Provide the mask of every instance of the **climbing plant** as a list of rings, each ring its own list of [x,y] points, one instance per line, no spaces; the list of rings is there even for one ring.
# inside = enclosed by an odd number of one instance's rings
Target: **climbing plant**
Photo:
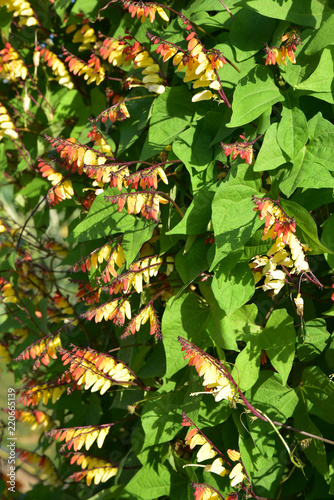
[[[5,498],[54,499],[96,499],[181,500],[331,498],[334,493],[334,444],[331,426],[334,422],[334,344],[332,339],[334,242],[333,5],[332,0],[200,0],[160,3],[125,0],[0,0],[0,140],[1,208],[0,217],[1,367],[15,374],[15,407],[8,403],[7,414],[39,431],[33,450],[16,446],[16,470],[27,465],[38,480],[22,497],[19,482],[13,490],[4,474],[0,483]],[[4,444],[10,429],[3,427]]]

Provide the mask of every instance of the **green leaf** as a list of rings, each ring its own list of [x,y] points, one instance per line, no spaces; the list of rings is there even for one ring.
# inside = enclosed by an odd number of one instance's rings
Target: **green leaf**
[[[292,318],[287,313],[285,309],[280,309],[272,312],[266,325],[262,332],[258,337],[258,342],[262,349],[266,351],[273,366],[278,372],[282,379],[283,386],[285,386],[289,375],[291,371],[295,355],[295,331]]]
[[[141,423],[145,434],[145,438],[143,446],[145,448],[158,444],[170,441],[182,428],[182,411],[187,413],[191,418],[191,412],[195,411],[197,414],[200,398],[198,397],[189,397],[193,389],[189,388],[185,391],[181,391],[175,387],[175,382],[169,382],[156,391],[151,401],[148,401],[144,404],[141,415]]]
[[[319,63],[317,67],[310,77],[295,86],[295,89],[302,90],[312,91],[316,93],[331,93],[334,74],[333,65],[333,60],[334,48],[330,47],[323,50]]]
[[[210,306],[210,314],[207,326],[208,333],[215,344],[220,348],[238,351],[238,347],[236,341],[237,336],[236,335],[232,328],[226,327],[226,320],[227,318],[221,308],[213,293],[210,280],[199,283],[200,290],[209,306]]]
[[[316,0],[310,0],[306,5],[304,0],[286,0],[282,1],[270,0],[247,0],[247,7],[254,9],[259,12],[273,18],[292,21],[291,22],[304,26],[308,26],[316,28],[320,27],[321,23],[325,21],[332,14],[332,10],[327,6],[327,2],[324,2]]]
[[[215,257],[210,269],[213,269],[217,264],[231,253],[242,248],[244,244],[248,241],[259,225],[257,218],[254,215],[254,206],[251,197],[257,195],[257,191],[253,187],[242,184],[231,184],[228,182],[223,182],[218,188],[213,200],[212,207],[212,220],[215,238]]]
[[[278,123],[276,122],[270,126],[265,134],[262,145],[256,159],[254,166],[254,171],[258,172],[265,171],[269,171],[275,169],[280,166],[286,163],[288,159],[284,154],[279,145],[277,139],[277,135]]]
[[[287,100],[285,107],[283,105],[281,120],[278,126],[277,133],[277,142],[281,149],[288,155],[290,159],[294,159],[306,143],[308,136],[307,120],[303,112],[298,108],[293,106],[290,99],[287,94],[286,98]]]
[[[329,45],[334,45],[334,16],[330,16],[322,25],[304,51],[307,55],[311,55],[325,48]]]
[[[198,235],[206,232],[208,224],[211,218],[211,206],[214,195],[214,190],[207,186],[199,191],[194,195],[194,198],[187,210],[184,217],[172,230],[168,231],[167,236],[178,234],[189,235]]]
[[[292,167],[286,174],[280,184],[280,188],[285,195],[289,197],[293,194],[298,187],[307,188],[334,188],[334,179],[328,171],[323,165],[312,158],[306,146],[305,146],[293,161]]]
[[[171,485],[172,476],[177,476],[175,473],[171,473],[167,467],[158,462],[153,465],[146,464],[145,466],[141,468],[139,472],[132,478],[123,491],[122,494],[127,493],[131,495],[131,498],[135,498],[139,500],[154,500],[165,495],[169,496]],[[177,480],[180,480],[178,476]]]
[[[263,411],[273,420],[278,420],[282,418],[287,419],[292,415],[298,402],[298,397],[293,389],[283,387],[281,381],[281,377],[273,372],[261,371],[257,383],[246,393],[246,397],[251,400],[253,406],[260,408]]]
[[[168,145],[172,143],[175,138],[190,124],[194,111],[194,107],[191,101],[191,95],[185,86],[167,87],[164,93],[159,96],[155,101],[153,105],[152,115],[150,121],[150,125],[147,137],[143,146],[140,159],[143,161],[161,151]]]
[[[309,411],[311,413],[331,424],[334,424],[334,386],[328,376],[326,376],[318,366],[306,367],[302,375],[302,383],[301,390],[304,398],[307,398]]]
[[[126,102],[130,115],[130,117],[118,124],[118,128],[120,135],[120,139],[117,151],[118,156],[131,147],[140,136],[146,126],[153,104],[152,93],[137,100]]]
[[[275,27],[276,22],[268,17],[264,17],[263,13],[259,14],[254,11],[246,9],[241,9],[236,15],[231,27],[230,34],[230,42],[236,52],[236,61],[243,61],[259,51],[262,50],[266,43],[271,37],[272,32]]]
[[[325,257],[328,264],[333,270],[334,268],[334,258],[333,254],[334,248],[334,214],[331,214],[330,216],[325,223],[323,231],[321,237],[321,243],[325,246],[331,250],[331,253],[325,253]]]
[[[307,150],[313,161],[319,163],[329,170],[334,172],[333,156],[334,158],[334,125],[322,116],[321,112],[320,112],[312,118],[308,123],[309,131],[309,142],[307,145]]]
[[[326,451],[324,443],[321,441],[316,439],[312,439],[310,445],[303,447],[303,451],[310,462],[319,472],[323,476],[327,479],[329,470],[326,455]],[[298,404],[294,413],[294,427],[317,436],[322,437],[322,434],[312,421],[307,410],[307,406],[303,400],[301,399],[299,404]],[[306,437],[296,433],[296,437],[300,440]]]
[[[218,267],[214,275],[212,283],[212,290],[219,305],[226,315],[229,315],[247,302],[253,295],[255,291],[254,279],[253,274],[249,267],[248,263],[238,263],[231,272],[226,273],[224,267],[224,261]]]
[[[308,243],[314,255],[321,254],[326,252],[333,253],[330,249],[326,248],[319,240],[317,232],[317,226],[314,220],[305,208],[296,203],[289,200],[282,199],[281,202],[283,208],[290,217],[294,217],[297,224],[297,228],[301,230],[303,243]]]
[[[205,116],[205,117],[198,121],[188,129],[181,133],[173,143],[173,152],[186,166],[191,173],[193,167],[196,170],[201,170],[207,167],[213,158],[213,148],[212,143],[218,128],[220,126],[222,117],[221,113],[208,111]]]
[[[260,367],[261,349],[258,344],[256,340],[253,339],[247,343],[245,347],[238,355],[235,361],[233,370],[232,375],[242,391],[245,391],[251,388],[257,381],[259,374]]]
[[[165,378],[169,379],[178,371],[187,365],[187,363],[181,350],[180,344],[177,339],[179,335],[192,342],[201,349],[206,345],[208,340],[205,335],[210,312],[209,308],[201,305],[196,297],[192,294],[185,293],[177,299],[170,299],[167,304],[162,320],[162,331],[167,363]]]
[[[327,330],[325,320],[321,318],[316,318],[305,323],[303,331],[299,330],[299,337],[298,335],[299,343],[297,349],[298,359],[303,362],[308,362],[312,360],[321,354],[325,349],[328,343],[328,340],[330,335]]]
[[[1,33],[2,31],[7,39],[8,39],[10,31],[11,24],[13,16],[13,12],[8,12],[6,6],[1,6],[0,11],[0,25]]]
[[[134,261],[142,246],[146,242],[151,238],[154,229],[156,225],[151,223],[152,224],[146,224],[139,230],[132,231],[126,232],[123,236],[122,243],[122,247],[124,251],[127,263],[129,264]],[[139,220],[137,220],[136,225],[138,224]]]
[[[284,100],[284,97],[276,86],[273,79],[271,70],[267,67],[263,66],[257,66],[250,71],[248,75],[241,79],[236,88],[234,94],[232,106],[233,111],[231,120],[228,127],[238,127],[250,122],[257,118],[276,103]]]
[[[207,246],[205,243],[205,237],[197,237],[193,243],[190,249],[186,253],[185,249],[181,249],[178,253],[175,258],[175,265],[176,269],[180,276],[183,282],[186,284],[192,281],[199,276],[201,272],[208,268],[208,264],[207,260],[205,256],[207,252]]]

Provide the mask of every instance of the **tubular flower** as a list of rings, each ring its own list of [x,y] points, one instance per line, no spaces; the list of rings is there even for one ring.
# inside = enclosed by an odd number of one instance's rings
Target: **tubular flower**
[[[61,449],[66,447],[69,451],[73,447],[74,451],[79,451],[84,445],[87,452],[96,440],[98,448],[102,447],[105,439],[109,432],[111,427],[114,424],[107,424],[109,425],[93,426],[89,426],[65,428],[49,431],[46,435],[50,436],[55,438],[55,440],[65,441],[65,443]]]
[[[20,462],[25,462],[34,468],[34,476],[36,476],[43,481],[45,485],[52,485],[56,486],[62,484],[54,466],[50,459],[45,455],[39,455],[33,452],[18,449],[18,457]]]
[[[260,199],[253,197],[253,200],[256,205],[255,211],[260,210],[259,218],[262,220],[265,219],[265,225],[262,239],[265,240],[269,238],[276,239],[276,244],[269,250],[268,255],[278,254],[273,263],[282,263],[282,260],[289,257],[285,252],[279,253],[279,251],[283,251],[285,244],[289,246],[291,253],[291,258],[296,271],[299,273],[309,271],[309,266],[306,260],[305,252],[308,248],[307,244],[303,246],[294,233],[296,232],[296,224],[293,218],[288,217],[281,207],[268,198]],[[290,261],[288,259],[286,263]]]
[[[199,376],[204,376],[202,384],[203,383],[206,392],[213,394],[216,402],[226,399],[232,404],[233,404],[236,394],[236,389],[228,377],[228,372],[224,366],[215,359],[203,351],[198,348],[193,344],[181,337],[177,337],[182,346],[182,350],[186,351],[185,359],[188,359],[189,366],[194,366]]]
[[[40,410],[16,410],[16,416],[15,414],[16,419],[22,422],[26,425],[31,426],[31,431],[36,430],[39,426],[43,427],[46,432],[52,424],[51,418],[44,412]]]
[[[14,140],[18,139],[19,135],[15,129],[15,125],[12,119],[8,113],[6,108],[0,103],[0,141],[3,137],[7,136],[11,137]]]
[[[126,47],[126,43],[124,40],[120,40],[112,38],[106,37],[103,42],[99,49],[101,57],[105,60],[107,59],[109,63],[115,66],[119,67],[123,65],[127,65],[130,64],[130,60],[126,58],[126,53],[124,50]]]
[[[117,474],[118,469],[117,465],[99,458],[86,455],[80,452],[78,452],[71,455],[69,453],[66,457],[72,456],[70,461],[71,465],[76,464],[80,466],[84,470],[77,472],[73,473],[68,479],[73,479],[77,482],[82,479],[86,477],[86,483],[89,487],[94,479],[94,484],[104,483],[109,479]]]
[[[130,370],[122,363],[117,361],[110,356],[104,355],[96,351],[73,348],[71,352],[61,348],[62,361],[64,365],[70,364],[68,372],[71,378],[76,382],[78,386],[83,386],[85,390],[89,390],[93,392],[99,391],[102,396],[112,385],[120,385],[126,387],[133,384],[134,376]]]
[[[18,53],[11,45],[8,41],[3,49],[0,52],[0,77],[7,80],[12,81],[17,81],[18,78],[25,80],[27,76],[27,68],[24,63],[24,62]]]
[[[150,323],[150,335],[154,335],[158,339],[162,339],[162,336],[158,317],[152,305],[150,303],[142,309],[131,321],[126,329],[120,338],[122,339],[126,338],[129,334],[134,334],[140,330],[141,326],[145,324],[149,319]]]
[[[35,16],[34,12],[31,7],[30,3],[26,0],[0,0],[0,7],[6,6],[8,12],[13,12],[13,17],[22,17],[19,21],[19,26],[30,26],[37,25],[38,21]]]
[[[11,283],[7,282],[5,282],[1,287],[0,292],[1,290],[2,299],[3,303],[17,303],[18,299],[15,294],[15,290],[13,288]]]
[[[222,142],[220,144],[226,156],[229,156],[232,152],[232,161],[239,155],[241,159],[245,159],[247,164],[251,165],[253,161],[253,142],[247,142],[244,135],[240,135],[240,139],[244,139],[244,142],[238,142],[230,144],[226,144]]]
[[[71,181],[69,179],[63,180],[64,179],[62,174],[55,171],[53,167],[44,161],[40,161],[38,165],[43,177],[47,177],[54,187],[49,190],[47,198],[50,205],[54,205],[60,202],[65,199],[70,199],[74,196],[74,192]]]
[[[154,3],[137,1],[136,2],[128,0],[122,0],[123,6],[125,10],[126,8],[131,15],[132,18],[137,15],[137,19],[141,19],[143,23],[148,16],[152,24],[155,19],[156,12],[160,17],[164,20],[168,22],[169,18],[167,14],[162,7]]]
[[[55,384],[53,381],[49,383],[33,385],[33,382],[21,391],[21,397],[18,401],[27,406],[37,406],[42,399],[43,404],[47,405],[50,398],[52,399],[52,403],[56,402],[66,390],[66,386],[64,384],[62,385]]]
[[[0,342],[0,363],[8,363],[12,360],[11,355],[7,347],[4,343]]]
[[[194,500],[223,500],[223,498],[215,489],[208,485],[204,483],[197,483],[193,482],[191,485],[192,487],[195,491],[194,496]]]
[[[113,105],[109,108],[100,113],[97,118],[94,119],[93,122],[96,122],[100,120],[105,124],[108,118],[109,118],[113,124],[117,121],[122,121],[130,117],[129,112],[123,99],[121,96],[115,96],[113,99]]]
[[[65,59],[65,63],[68,63],[69,71],[76,75],[84,75],[84,79],[87,80],[87,84],[94,82],[98,85],[105,79],[105,71],[100,62],[99,58],[92,54],[89,59],[87,63],[78,58],[66,50],[64,51]]]
[[[265,65],[272,65],[279,64],[287,65],[287,58],[294,64],[296,63],[294,52],[297,48],[297,46],[301,44],[301,40],[298,31],[293,29],[282,36],[282,44],[278,47],[269,47],[266,43],[265,51],[267,54]]]
[[[81,44],[78,49],[80,53],[80,51],[90,50],[95,42],[97,38],[95,34],[94,30],[88,23],[86,19],[83,25],[77,31],[77,25],[73,24],[68,26],[66,30],[67,34],[71,33],[75,31],[72,41],[74,43],[79,43]]]
[[[53,359],[57,359],[57,352],[61,345],[61,340],[59,334],[52,337],[53,336],[42,338],[44,339],[39,340],[24,350],[15,360],[16,361],[32,358],[32,359],[41,358],[42,363],[47,366],[50,362],[50,357]]]
[[[40,49],[35,52],[35,58],[39,55],[44,58],[44,60],[51,69],[55,75],[56,79],[60,85],[64,86],[70,90],[74,88],[74,85],[64,63],[60,60],[56,54],[45,48]]]
[[[169,201],[153,191],[142,192],[137,192],[124,194],[113,196],[105,196],[105,199],[113,203],[118,203],[118,211],[121,212],[126,202],[127,204],[127,211],[130,215],[132,213],[136,214],[140,213],[147,219],[153,218],[152,219],[158,222],[159,208],[160,203],[166,205]]]
[[[233,487],[243,482],[243,481],[246,477],[243,470],[243,466],[240,462],[236,465],[235,465],[231,472],[230,471],[229,477],[231,480],[231,487]]]

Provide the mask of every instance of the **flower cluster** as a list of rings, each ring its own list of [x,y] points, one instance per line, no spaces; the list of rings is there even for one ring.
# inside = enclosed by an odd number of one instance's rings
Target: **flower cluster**
[[[33,475],[39,478],[45,485],[49,485],[58,486],[62,484],[54,466],[51,460],[45,455],[39,455],[36,453],[30,451],[18,449],[17,454],[18,458],[21,463],[28,463],[33,469]]]
[[[56,440],[65,441],[65,445],[62,445],[69,450],[73,447],[74,451],[79,451],[84,445],[87,452],[96,440],[98,448],[101,448],[103,444],[105,439],[109,432],[111,427],[114,424],[107,424],[109,425],[75,427],[69,428],[65,428],[49,431],[46,435],[52,437]]]
[[[155,44],[159,44],[156,51],[162,56],[164,62],[173,57],[173,65],[178,66],[177,71],[186,70],[183,81],[188,82],[193,81],[193,88],[208,87],[214,90],[220,91],[221,85],[217,77],[217,72],[227,62],[224,56],[216,49],[206,50],[200,41],[188,20],[183,20],[184,24],[187,24],[186,29],[190,32],[187,37],[188,44],[187,51],[185,51],[171,43],[167,41],[162,40],[155,36],[147,32],[148,38]],[[191,101],[196,102],[202,100],[209,100],[215,96],[208,88],[194,95]]]
[[[25,80],[27,76],[27,68],[24,63],[24,62],[18,53],[11,45],[8,41],[0,52],[0,78],[6,79],[10,81],[17,81],[17,79]]]
[[[153,191],[143,191],[141,192],[124,194],[113,196],[105,196],[106,200],[113,203],[118,203],[118,211],[121,212],[126,202],[127,205],[127,211],[130,215],[132,213],[137,214],[141,212],[142,216],[148,219],[152,218],[153,220],[158,221],[159,208],[159,204],[167,204],[169,200],[167,200],[158,194]]]
[[[112,319],[114,323],[120,326],[124,325],[125,318],[131,319],[131,305],[129,301],[125,299],[120,299],[116,298],[96,308],[92,309],[82,315],[90,322],[94,317],[95,323],[101,322],[103,319],[107,321]]]
[[[37,406],[42,399],[43,404],[47,405],[51,397],[52,403],[54,403],[57,401],[66,390],[66,386],[65,383],[61,385],[54,382],[33,385],[35,384],[31,381],[25,388],[21,390],[21,396],[18,402],[20,402],[26,406]]]
[[[125,0],[121,0],[123,4],[124,9],[127,9],[133,19],[136,15],[138,20],[139,18],[143,23],[148,16],[152,24],[155,19],[155,14],[158,13],[160,17],[164,20],[168,22],[169,18],[167,14],[161,6],[152,2],[148,2]]]
[[[186,351],[185,359],[188,359],[189,366],[194,366],[199,376],[204,376],[203,383],[206,392],[213,394],[215,401],[218,402],[224,399],[228,400],[233,405],[236,395],[236,388],[232,382],[227,369],[219,362],[214,358],[203,351],[187,340],[181,337],[177,337],[182,346],[182,351]]]
[[[6,108],[0,103],[0,141],[4,136],[8,136],[15,140],[18,139],[19,136],[15,128],[15,125],[12,119],[8,113]]]
[[[1,286],[0,290],[2,298],[3,303],[17,303],[18,299],[15,293],[15,291],[11,283],[7,281],[2,278],[0,278],[0,286]]]
[[[194,499],[197,500],[223,500],[223,497],[219,494],[217,490],[205,483],[197,483],[193,482],[191,486],[192,486],[195,491],[194,494]]]
[[[160,77],[160,69],[159,65],[155,63],[153,59],[147,50],[143,50],[135,56],[134,61],[134,69],[140,69],[144,68],[142,72],[143,76],[142,82],[145,88],[151,92],[154,92],[158,94],[162,94],[165,90],[165,86],[163,84],[164,80]],[[132,86],[136,86],[136,84],[132,85]],[[129,89],[131,86],[129,84]]]
[[[266,43],[265,51],[267,55],[265,65],[272,65],[279,64],[287,65],[287,58],[294,64],[296,63],[294,52],[301,43],[301,39],[297,30],[293,29],[289,32],[288,32],[282,36],[282,42],[280,47],[269,47]]]
[[[145,324],[149,319],[150,323],[150,335],[154,335],[158,339],[162,339],[162,336],[158,317],[152,303],[150,303],[143,308],[142,308],[140,312],[132,319],[122,335],[121,334],[121,339],[127,338],[126,337],[131,334],[134,334],[140,330],[141,326]]]
[[[25,0],[0,0],[0,7],[6,7],[8,12],[12,12],[14,17],[20,17],[19,26],[26,26],[30,27],[38,24],[38,21],[30,5],[29,1]]]
[[[137,293],[143,292],[143,280],[147,285],[150,281],[150,278],[156,276],[163,262],[162,258],[156,255],[157,256],[151,256],[132,263],[129,267],[128,271],[118,276],[116,273],[115,279],[108,286],[109,294],[115,293],[116,294],[120,292],[127,293],[134,287]]]
[[[239,154],[241,159],[246,160],[247,164],[251,165],[253,161],[253,156],[254,152],[253,149],[253,145],[255,141],[249,142],[246,141],[246,137],[243,135],[238,136],[245,141],[243,142],[239,142],[228,144],[221,142],[220,144],[226,156],[232,155],[232,160],[236,159]]]
[[[58,293],[56,293],[51,300],[51,307],[48,307],[47,312],[48,318],[50,322],[59,323],[61,320],[59,313],[59,309],[62,314],[64,323],[71,323],[76,326],[78,320],[74,319],[74,316],[75,312],[73,308],[64,296]]]
[[[213,445],[203,433],[189,418],[184,412],[183,415],[182,425],[191,428],[188,432],[185,439],[185,443],[189,446],[191,450],[196,446],[200,446],[196,456],[197,463],[216,457],[218,453],[222,455],[217,448]],[[224,466],[225,462],[222,456],[215,459],[212,463],[207,465],[189,464],[184,465],[184,467],[192,466],[203,467],[206,472],[210,472],[221,476],[222,477],[229,475],[230,483],[232,488],[237,485],[242,483],[246,477],[242,464],[240,461],[240,453],[234,450],[227,450],[228,458],[232,461],[238,461],[238,464],[230,470]],[[226,463],[227,467],[231,467],[231,465],[226,458]]]
[[[75,380],[78,386],[83,386],[85,390],[89,390],[93,392],[99,391],[102,396],[112,385],[120,385],[126,387],[133,385],[135,377],[128,367],[111,356],[89,349],[82,349],[73,347],[71,351],[60,349],[61,358],[65,367],[69,363],[69,372],[73,380]]]
[[[78,30],[77,25],[73,24],[69,25],[66,30],[67,34],[71,33],[75,31],[72,41],[74,43],[80,43],[80,46],[78,48],[79,52],[91,49],[97,38],[95,34],[94,29],[89,25],[87,20],[83,20],[83,24]]]
[[[100,62],[99,58],[92,53],[87,63],[78,58],[66,50],[64,50],[65,59],[65,63],[68,63],[69,71],[76,75],[84,75],[84,79],[86,80],[88,85],[94,82],[98,85],[105,79],[105,71],[103,67]]]
[[[80,466],[84,470],[77,472],[73,473],[68,479],[72,479],[77,482],[85,477],[87,486],[90,486],[93,480],[95,485],[106,482],[107,480],[116,475],[118,470],[118,466],[112,463],[96,457],[86,455],[80,452],[65,455],[67,459],[71,455],[70,463],[71,465],[76,464]]]
[[[45,48],[41,48],[35,52],[34,57],[35,65],[38,66],[39,62],[39,58],[42,57],[46,63],[52,70],[59,84],[69,89],[70,90],[74,88],[74,85],[64,63],[60,60],[56,54]]]
[[[37,341],[26,348],[15,360],[16,361],[32,358],[32,359],[41,358],[40,360],[43,364],[47,366],[50,362],[50,357],[53,359],[57,359],[57,353],[61,345],[61,341],[60,336],[58,333],[57,335],[48,337],[44,337],[43,339]]]
[[[131,116],[130,115],[126,105],[123,99],[119,96],[115,96],[113,100],[113,105],[109,108],[100,113],[96,119],[94,119],[95,122],[99,120],[106,124],[108,117],[113,124],[117,121],[123,121]]]
[[[11,355],[7,347],[8,346],[1,342],[0,343],[0,363],[9,363],[11,360]]]
[[[38,162],[38,167],[43,177],[47,177],[54,187],[49,190],[47,197],[49,205],[53,205],[57,204],[63,200],[72,198],[74,194],[72,183],[69,179],[64,179],[62,174],[57,172],[51,165],[42,160]]]
[[[97,270],[98,264],[102,264],[105,260],[107,262],[106,271],[109,275],[108,281],[110,281],[110,273],[115,277],[117,277],[117,273],[115,269],[115,264],[120,268],[122,268],[125,262],[125,256],[121,243],[113,246],[110,244],[113,242],[108,242],[108,243],[97,249],[91,254],[89,256],[85,257],[71,267],[67,272],[77,272],[80,268],[82,272],[90,271],[91,267]]]
[[[46,432],[52,424],[51,418],[44,412],[40,410],[15,410],[15,418],[31,428],[32,431],[36,430],[39,426],[43,427]]]
[[[296,226],[294,219],[289,217],[279,205],[268,198],[260,199],[253,197],[253,200],[256,205],[255,209],[260,211],[259,216],[261,220],[265,219],[265,225],[262,239],[275,239],[274,243],[268,251],[266,256],[255,256],[250,264],[257,284],[264,275],[265,279],[262,290],[273,290],[273,294],[278,294],[285,283],[286,277],[286,268],[289,268],[289,274],[297,274],[304,273],[310,270],[305,256],[308,246],[301,243],[295,234]],[[283,269],[276,269],[278,265]]]

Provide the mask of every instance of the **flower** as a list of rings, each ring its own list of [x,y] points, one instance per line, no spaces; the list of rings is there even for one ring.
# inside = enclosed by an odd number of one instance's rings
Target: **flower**
[[[241,483],[245,478],[246,477],[243,471],[243,467],[241,463],[239,462],[232,470],[229,475],[229,477],[231,480],[231,487],[233,487],[236,485]]]

